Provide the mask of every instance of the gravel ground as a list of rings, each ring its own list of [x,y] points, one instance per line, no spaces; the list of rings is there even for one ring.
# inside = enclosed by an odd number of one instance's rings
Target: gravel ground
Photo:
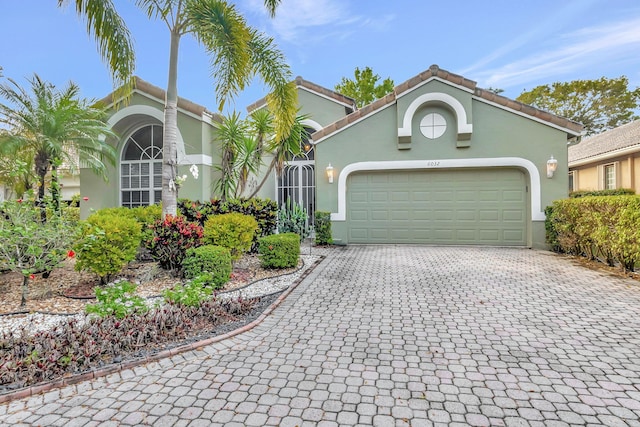
[[[285,290],[319,259],[320,255],[300,255],[303,262],[302,267],[290,274],[262,279],[235,290],[218,294],[224,298],[232,298],[240,296],[244,298],[250,298],[272,294]],[[61,321],[69,318],[69,315],[53,315],[37,313],[31,313],[29,314],[24,314],[0,316],[0,332],[17,331],[25,327],[31,332],[52,328]],[[152,305],[162,300],[159,298],[148,298],[148,302]],[[72,315],[80,319],[84,319],[85,315],[82,313]]]

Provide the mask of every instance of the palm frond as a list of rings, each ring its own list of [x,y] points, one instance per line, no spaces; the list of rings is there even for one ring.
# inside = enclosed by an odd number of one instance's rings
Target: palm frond
[[[288,134],[295,121],[297,109],[297,93],[295,85],[292,81],[292,73],[281,51],[276,48],[273,39],[252,29],[250,46],[253,66],[256,72],[271,89],[270,93],[267,97],[267,104],[274,117],[276,139],[282,139]]]
[[[225,102],[236,95],[247,86],[252,76],[251,55],[248,47],[251,37],[251,31],[244,19],[234,6],[225,1],[215,0],[188,1],[185,11],[189,18],[189,25],[194,35],[205,48],[211,59],[211,73],[216,82],[215,90],[220,111],[224,108]]]
[[[275,17],[276,10],[278,6],[281,2],[283,0],[264,0],[264,4],[271,18]]]
[[[123,87],[122,93],[129,94],[134,87],[135,53],[131,35],[124,21],[117,12],[112,0],[74,0],[77,14],[86,21],[87,31],[96,41],[99,53],[108,66],[114,82],[114,88]],[[58,5],[63,6],[67,1],[59,0]]]

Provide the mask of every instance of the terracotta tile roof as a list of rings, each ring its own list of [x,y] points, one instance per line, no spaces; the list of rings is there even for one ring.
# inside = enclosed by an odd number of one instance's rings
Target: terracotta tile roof
[[[357,109],[355,100],[339,93],[303,79],[302,77],[298,76],[294,81],[297,87],[301,87],[325,96],[342,104],[350,106],[353,110]],[[247,107],[247,111],[251,112],[266,105],[266,97],[264,97]]]
[[[568,157],[569,163],[575,162],[610,153],[614,156],[616,151],[636,146],[640,152],[640,119],[590,137],[583,140],[579,143],[568,148]]]
[[[335,132],[353,122],[390,104],[394,103],[400,95],[411,90],[418,85],[432,77],[436,77],[471,90],[475,96],[491,102],[567,129],[576,134],[580,134],[584,128],[581,124],[549,113],[481,88],[477,88],[476,82],[439,68],[437,65],[432,65],[429,69],[396,86],[392,93],[358,110],[317,132],[312,135],[312,139],[317,141]]]
[[[135,82],[134,89],[152,96],[161,100],[164,102],[165,98],[165,90],[145,81],[137,76],[134,76]],[[178,99],[178,106],[179,108],[200,116],[204,113],[211,116],[216,116],[218,115],[209,111],[205,107],[180,97]],[[99,101],[105,105],[110,105],[114,103],[114,99],[113,98],[115,91],[114,91]]]

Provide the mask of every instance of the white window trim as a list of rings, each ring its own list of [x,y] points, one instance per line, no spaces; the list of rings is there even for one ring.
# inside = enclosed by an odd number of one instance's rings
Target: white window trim
[[[619,184],[620,180],[619,171],[620,171],[619,162],[613,162],[609,163],[606,163],[598,166],[598,190],[606,190],[606,168],[610,166],[613,167],[614,173],[614,185],[613,189],[617,189],[620,188]]]

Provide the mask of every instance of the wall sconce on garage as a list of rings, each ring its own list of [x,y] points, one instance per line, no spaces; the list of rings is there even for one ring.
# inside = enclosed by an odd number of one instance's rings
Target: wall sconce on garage
[[[328,181],[331,185],[332,184],[334,180],[334,169],[330,163],[326,168],[326,172]]]
[[[552,156],[551,156],[549,160],[547,162],[547,178],[552,178],[557,168],[558,161]]]

